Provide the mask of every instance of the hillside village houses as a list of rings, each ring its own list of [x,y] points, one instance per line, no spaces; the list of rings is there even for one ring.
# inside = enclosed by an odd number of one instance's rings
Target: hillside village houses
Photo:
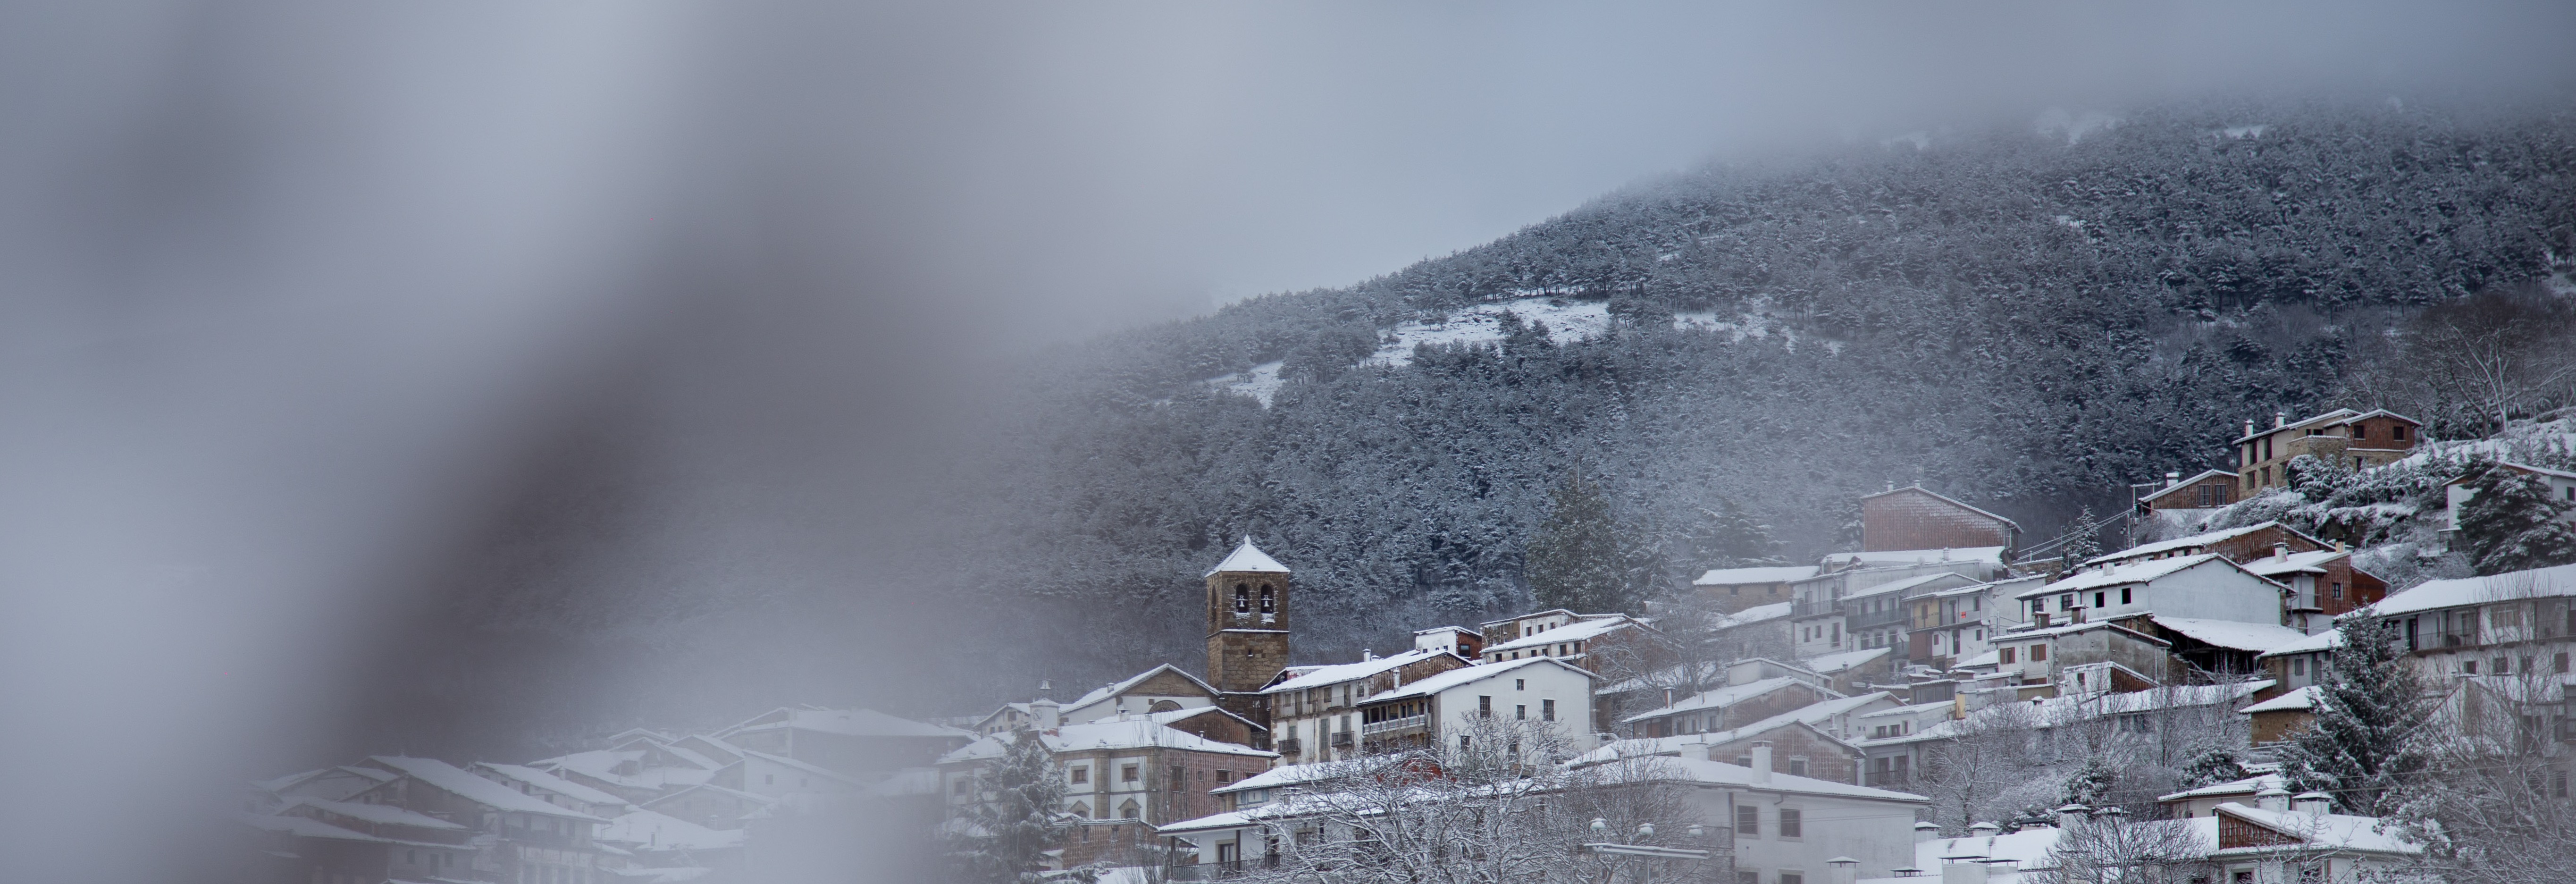
[[[1539,611],[1467,627],[1432,625],[1412,633],[1413,647],[1345,662],[1291,664],[1295,573],[1246,538],[1205,573],[1206,668],[1158,665],[1059,702],[1044,682],[1036,697],[942,724],[859,710],[784,707],[704,734],[630,730],[593,749],[515,765],[375,757],[253,784],[241,812],[276,880],[297,882],[478,881],[514,884],[729,880],[757,859],[763,822],[860,803],[950,832],[989,796],[979,783],[1012,740],[1038,739],[1067,790],[1057,811],[1071,821],[1050,865],[1169,863],[1174,878],[1217,876],[1273,854],[1332,771],[1413,750],[1454,749],[1491,721],[1552,730],[1570,755],[1520,761],[1591,769],[1636,758],[1670,761],[1655,775],[1687,789],[1711,825],[1731,835],[1732,882],[1782,884],[1929,875],[1968,865],[2008,881],[2078,818],[1992,822],[1963,837],[1934,838],[1917,777],[1931,751],[1995,721],[2017,721],[2043,734],[2095,724],[2147,734],[2176,716],[2228,719],[2250,731],[2257,750],[2306,726],[2337,617],[2359,611],[2402,617],[2413,663],[2442,682],[2451,715],[2541,714],[2562,740],[2576,734],[2576,717],[2558,715],[2576,639],[2576,567],[2426,584],[2394,595],[2346,549],[2273,522],[2200,533],[2041,568],[2015,560],[2021,530],[2011,520],[1916,486],[1864,497],[1862,549],[1803,566],[1715,569],[1692,582],[1714,613],[1689,628],[1775,651],[1695,661],[1665,613]],[[2266,486],[2288,454],[2335,449],[2366,464],[2414,444],[2417,425],[2385,412],[2334,412],[2240,440],[2243,472],[2173,476],[2141,506],[2207,509]],[[2182,795],[2156,811],[2209,822],[2212,864],[2339,838],[2367,862],[2393,862],[2414,847],[2364,836],[2250,781]]]

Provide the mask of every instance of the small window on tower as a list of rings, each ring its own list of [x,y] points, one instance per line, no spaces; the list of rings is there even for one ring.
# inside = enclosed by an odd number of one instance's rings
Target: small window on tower
[[[1237,613],[1244,613],[1249,611],[1249,599],[1248,586],[1241,584],[1234,586],[1234,608]]]
[[[1274,613],[1276,609],[1275,591],[1271,585],[1264,585],[1261,589],[1259,599],[1261,613]]]

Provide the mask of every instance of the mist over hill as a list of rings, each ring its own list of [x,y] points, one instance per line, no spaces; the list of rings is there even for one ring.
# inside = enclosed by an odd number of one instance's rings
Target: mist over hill
[[[2021,520],[2029,542],[2051,537],[2085,507],[2107,514],[2126,502],[2125,484],[2226,464],[2226,442],[2246,420],[2334,405],[2347,367],[2389,352],[2384,333],[2422,306],[2496,288],[2563,285],[2576,239],[2576,119],[2562,115],[2458,116],[2389,104],[2200,105],[2043,117],[2035,125],[1912,134],[1796,161],[1713,166],[1626,189],[1493,242],[1348,287],[1254,298],[1203,317],[1119,334],[1039,358],[947,489],[935,567],[923,571],[992,615],[978,630],[1012,637],[993,689],[1025,693],[1026,672],[1090,679],[1199,656],[1198,574],[1234,538],[1248,533],[1297,571],[1299,663],[1398,647],[1409,629],[1473,620],[1530,604],[1521,576],[1525,544],[1568,470],[1604,484],[1652,582],[1676,586],[1699,569],[1769,553],[1797,561],[1855,542],[1856,495],[1914,481]],[[1767,524],[1770,548],[1741,526]]]

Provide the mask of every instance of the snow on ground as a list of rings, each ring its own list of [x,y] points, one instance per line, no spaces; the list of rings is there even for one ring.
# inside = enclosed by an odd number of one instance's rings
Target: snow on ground
[[[1416,320],[1399,323],[1364,365],[1408,366],[1416,345],[1479,345],[1499,342],[1503,336],[1500,319],[1505,312],[1516,314],[1524,321],[1545,323],[1552,341],[1563,345],[1599,336],[1610,328],[1612,321],[1606,300],[1575,300],[1559,296],[1533,295],[1461,308],[1438,321]],[[1675,329],[1730,333],[1732,341],[1769,337],[1777,331],[1794,348],[1795,334],[1753,313],[1722,320],[1714,312],[1678,313],[1673,320]],[[1274,361],[1255,366],[1251,370],[1208,379],[1202,383],[1225,391],[1254,397],[1267,407],[1284,382],[1280,373],[1284,363]],[[1830,351],[1839,353],[1840,342],[1825,342]]]
[[[2256,124],[2227,127],[2220,130],[2223,137],[2231,139],[2260,138],[2268,128],[2268,124]]]
[[[1254,366],[1249,372],[1229,374],[1210,379],[1204,382],[1226,391],[1254,397],[1266,407],[1270,404],[1274,395],[1284,382],[1280,373],[1284,363],[1278,360]]]

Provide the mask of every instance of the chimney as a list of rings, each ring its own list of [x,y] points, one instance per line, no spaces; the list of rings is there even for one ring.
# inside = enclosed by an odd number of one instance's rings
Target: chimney
[[[2275,422],[2274,427],[2278,429],[2286,426],[2286,415],[2282,412],[2275,412]]]
[[[1042,697],[1030,704],[1031,725],[1035,728],[1041,730],[1055,729],[1061,725],[1060,706],[1052,698]]]
[[[1924,821],[1914,824],[1915,838],[1915,843],[1920,844],[1929,842],[1937,838],[1939,833],[1939,825],[1928,821]]]
[[[2289,555],[2286,542],[2276,542],[2273,546],[2274,559],[2277,561],[2286,561]]]
[[[1370,649],[1363,648],[1363,661],[1372,661],[1378,658],[1376,656]]]
[[[1993,837],[2001,833],[2001,826],[1993,822],[1987,821],[1981,821],[1970,826],[1971,837]]]
[[[2254,422],[2248,419],[2245,423],[2245,430],[2244,435],[2249,437],[2254,434]]]
[[[2182,475],[2178,472],[2169,471],[2165,475],[2165,488],[2171,488],[2179,484],[2179,480]]]
[[[2327,794],[2319,791],[2307,791],[2294,797],[2293,802],[2297,812],[2314,817],[2326,815],[2332,798]]]
[[[2058,820],[2058,827],[2062,830],[2071,830],[2083,822],[2089,815],[2090,810],[2086,805],[2071,803],[2056,809]]]
[[[2346,543],[2343,539],[2338,539],[2333,542],[2333,548],[2335,552],[2340,553],[2347,551]]]
[[[2276,785],[2258,792],[2256,803],[2257,809],[2280,812],[2289,811],[2290,792]]]
[[[1757,741],[1752,744],[1752,784],[1769,784],[1773,770],[1773,752],[1772,743],[1768,741]]]

